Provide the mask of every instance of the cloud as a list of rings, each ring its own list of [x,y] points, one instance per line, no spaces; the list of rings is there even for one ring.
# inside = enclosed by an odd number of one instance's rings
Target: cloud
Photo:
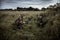
[[[51,0],[40,0],[43,1],[53,1]]]
[[[6,2],[11,1],[9,2],[16,1],[53,1],[51,0],[0,0],[3,2],[4,1],[8,1]]]
[[[60,0],[57,1],[60,3]]]
[[[43,7],[47,7],[49,5],[54,4],[58,2],[60,2],[60,0],[0,0],[1,9],[2,8],[14,8],[18,6],[21,7],[29,7],[30,6],[39,8]]]

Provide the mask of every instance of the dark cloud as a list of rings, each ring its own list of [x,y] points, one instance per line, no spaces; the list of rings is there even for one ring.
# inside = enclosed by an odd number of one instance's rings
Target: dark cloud
[[[43,1],[53,1],[51,0],[40,0]]]
[[[26,7],[31,6],[41,8],[42,7],[46,7],[48,5],[53,4],[57,2],[60,2],[60,0],[0,0],[1,9],[2,8],[9,8],[9,7],[13,8],[18,6],[21,7]]]
[[[51,0],[0,0],[3,1],[53,1]]]
[[[60,3],[60,0],[58,0],[59,1]]]
[[[1,2],[7,3],[11,3],[16,1],[17,0],[13,1],[15,0],[1,0]]]
[[[24,2],[28,1],[31,2],[51,2],[53,0],[0,0],[0,2],[9,3],[15,3],[19,1]]]

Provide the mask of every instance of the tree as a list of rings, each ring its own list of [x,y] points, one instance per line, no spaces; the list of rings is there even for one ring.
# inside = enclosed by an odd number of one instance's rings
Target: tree
[[[23,10],[22,9],[21,7],[17,7],[18,12],[19,10]]]
[[[41,10],[44,11],[47,9],[43,7]]]
[[[32,10],[34,10],[34,8],[30,7],[27,9],[31,11]]]

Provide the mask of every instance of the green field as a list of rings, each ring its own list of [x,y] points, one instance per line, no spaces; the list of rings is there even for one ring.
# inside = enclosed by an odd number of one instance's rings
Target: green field
[[[35,11],[0,11],[0,17],[2,17],[1,20],[1,25],[7,26],[10,26],[14,21],[15,23],[15,21],[20,15],[21,14],[25,15],[24,16],[24,20],[27,18],[32,16],[33,17],[38,14],[38,15],[43,12]],[[7,24],[8,24],[9,25],[7,25]]]
[[[54,11],[48,10],[50,11],[45,10],[47,11],[0,11],[0,40],[59,40],[60,38],[59,39],[60,31],[59,33],[60,27],[60,11]],[[23,16],[23,23],[24,23],[21,29],[15,28],[17,27],[15,23],[16,20],[20,17],[21,17],[22,14]],[[41,21],[37,19],[39,18],[37,17],[40,17],[40,15],[44,15],[43,16],[42,22],[43,26],[36,26],[40,23],[37,23]],[[30,21],[27,19],[31,18],[31,20]],[[28,22],[29,23],[26,23],[26,19]]]

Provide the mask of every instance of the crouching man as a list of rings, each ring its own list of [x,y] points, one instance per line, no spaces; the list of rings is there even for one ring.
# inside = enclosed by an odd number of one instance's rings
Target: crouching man
[[[16,28],[21,29],[23,25],[22,19],[19,17],[15,22]]]

